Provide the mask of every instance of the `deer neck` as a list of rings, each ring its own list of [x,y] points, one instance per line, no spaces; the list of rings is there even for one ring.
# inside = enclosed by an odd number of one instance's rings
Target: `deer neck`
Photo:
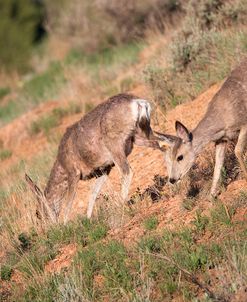
[[[222,135],[221,132],[219,123],[214,121],[209,115],[209,117],[205,116],[199,123],[196,128],[192,131],[193,137],[193,144],[194,150],[196,155],[198,155],[207,144],[212,141],[216,141],[220,139]]]

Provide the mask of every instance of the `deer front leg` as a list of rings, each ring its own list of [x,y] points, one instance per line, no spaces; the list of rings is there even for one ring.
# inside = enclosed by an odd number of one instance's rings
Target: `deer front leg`
[[[243,156],[247,141],[247,125],[243,127],[242,127],[240,131],[237,143],[235,149],[235,154],[239,162],[241,168],[243,172],[246,179],[247,181],[247,171],[246,166],[244,161]]]
[[[87,212],[87,218],[89,218],[90,219],[92,215],[94,205],[97,197],[103,185],[107,179],[108,176],[105,174],[100,177],[96,179],[91,195],[89,200]]]
[[[211,196],[216,197],[217,193],[217,188],[220,177],[222,166],[223,168],[224,159],[225,155],[226,143],[225,141],[221,141],[221,142],[216,143],[216,148],[215,153],[216,151],[215,160],[215,165],[214,169],[213,180],[210,193]]]
[[[133,173],[130,167],[128,165],[128,171],[123,173],[122,177],[121,188],[121,195],[123,202],[127,201],[128,197],[129,190],[131,182],[133,177]]]
[[[131,169],[127,160],[127,158],[123,151],[118,153],[116,153],[112,154],[113,158],[113,160],[115,164],[122,176],[121,183],[121,197],[123,202],[127,201],[129,189],[133,175],[133,173]]]

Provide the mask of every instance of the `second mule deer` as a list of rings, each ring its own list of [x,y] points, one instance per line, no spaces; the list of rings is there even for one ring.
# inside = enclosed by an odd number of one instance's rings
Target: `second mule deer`
[[[122,175],[121,195],[123,200],[127,199],[132,176],[132,172],[126,157],[131,153],[134,144],[160,149],[159,144],[155,141],[152,130],[150,126],[150,106],[148,102],[135,96],[126,94],[120,94],[99,105],[80,120],[68,128],[61,141],[59,146],[57,158],[51,171],[50,177],[46,187],[44,193],[36,186],[27,174],[26,179],[32,190],[35,194],[46,215],[54,222],[58,219],[60,213],[62,200],[66,199],[66,206],[64,220],[66,222],[72,206],[79,180],[86,180],[92,178],[96,178],[95,186],[91,194],[88,205],[87,213],[87,217],[91,217],[95,201],[113,166],[116,165]]]
[[[173,136],[158,134],[163,143],[169,146],[166,155],[166,161],[170,182],[174,183],[181,179],[189,170],[193,164],[198,154],[201,152],[205,145],[212,141],[216,143],[216,152],[215,165],[212,185],[210,195],[215,196],[217,192],[217,186],[223,164],[227,141],[237,138],[237,143],[235,147],[235,153],[245,177],[247,180],[247,171],[243,156],[244,151],[247,143],[247,58],[237,68],[232,71],[230,75],[210,102],[206,113],[195,129],[191,132],[181,123],[177,121],[175,125],[177,136]]]

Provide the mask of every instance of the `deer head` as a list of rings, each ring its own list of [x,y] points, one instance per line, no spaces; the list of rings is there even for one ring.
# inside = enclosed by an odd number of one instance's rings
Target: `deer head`
[[[167,167],[169,182],[173,184],[180,180],[189,170],[193,164],[195,160],[195,154],[193,146],[193,135],[183,124],[178,121],[176,121],[175,125],[177,136],[173,136],[164,134],[156,133],[158,135],[162,148],[167,147],[165,151],[165,159]]]

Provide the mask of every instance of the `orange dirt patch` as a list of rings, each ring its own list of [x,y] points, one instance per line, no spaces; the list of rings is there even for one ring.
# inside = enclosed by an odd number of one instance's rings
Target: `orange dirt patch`
[[[45,271],[51,273],[58,273],[63,269],[69,267],[72,261],[72,259],[75,254],[77,250],[77,248],[75,244],[69,244],[69,245],[62,247],[59,251],[59,255],[54,259],[48,262],[45,267]]]

